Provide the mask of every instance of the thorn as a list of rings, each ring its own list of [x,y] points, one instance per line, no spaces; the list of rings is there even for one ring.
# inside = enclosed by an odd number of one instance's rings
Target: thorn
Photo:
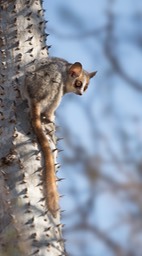
[[[35,4],[38,5],[39,5],[39,1],[36,2],[35,0]],[[43,3],[43,0],[40,0],[41,4]]]
[[[8,180],[7,176],[6,178],[5,176],[4,181],[7,182]]]
[[[28,64],[33,64],[36,60],[35,58],[34,60],[33,60]]]
[[[46,232],[50,230],[51,229],[51,225],[50,227],[44,229],[44,232]]]
[[[19,53],[16,57],[19,59],[20,58],[22,58],[22,53]]]
[[[42,170],[42,168],[38,168],[36,171],[35,170],[33,174],[38,173],[36,172],[41,172]]]
[[[32,224],[34,221],[34,217],[32,217],[32,218],[28,220],[25,224],[25,225]]]
[[[24,166],[22,162],[19,166],[21,168],[19,169],[24,169]]]
[[[18,133],[16,133],[11,136],[14,138],[18,137]]]
[[[16,51],[20,50],[20,47],[18,47],[14,50]]]
[[[38,175],[41,179],[43,177],[42,173],[39,173]]]
[[[39,188],[39,189],[43,195],[43,188]]]
[[[55,181],[61,181],[65,180],[65,178],[59,178]]]
[[[38,202],[42,202],[45,201],[45,197],[41,198]]]
[[[5,176],[8,174],[6,172],[2,170],[1,173]]]
[[[45,23],[45,21],[42,21],[40,22],[39,23],[40,26]]]
[[[16,16],[13,21],[13,23],[16,23],[17,19]]]
[[[50,35],[47,33],[45,33],[40,36],[42,37],[46,37]]]
[[[66,210],[62,210],[59,212],[63,213],[67,211]]]
[[[28,38],[25,42],[27,41],[31,41],[33,38],[33,36],[32,36]]]
[[[33,213],[31,212],[33,211],[29,209],[25,211],[25,214]]]
[[[60,223],[56,225],[57,228],[62,227],[62,224]]]
[[[11,214],[9,214],[14,221],[15,219],[15,215]]]
[[[66,195],[61,195],[58,197],[62,198]]]
[[[59,150],[56,148],[52,150],[53,153]]]
[[[56,125],[56,129],[60,129],[61,127],[62,126]]]
[[[48,47],[49,50],[52,46],[53,45],[51,45],[46,46]]]
[[[36,238],[37,234],[36,233],[32,233],[29,237],[29,239],[33,239]]]
[[[17,84],[19,81],[19,80],[16,76],[15,81]]]
[[[17,33],[18,30],[17,29],[13,31],[13,33]],[[17,37],[17,35],[14,36]]]
[[[40,12],[42,12],[42,9],[41,9],[37,11],[39,15]]]
[[[38,254],[40,250],[38,249],[31,254],[33,255],[37,255],[37,252]]]
[[[39,241],[37,239],[33,239],[33,242],[36,243]]]
[[[27,26],[26,29],[29,29],[33,27],[33,24],[31,24]]]
[[[62,166],[59,164],[55,166],[57,169],[58,169]]]
[[[30,53],[34,50],[33,49],[34,48],[29,49],[26,53]]]
[[[44,212],[40,214],[39,217],[42,217],[46,215],[46,213]]]
[[[26,17],[30,17],[32,14],[32,12],[29,12],[29,13],[24,16]]]
[[[47,46],[46,45],[41,48],[42,50],[47,49]]]
[[[53,130],[47,132],[46,134],[49,135],[53,133],[54,132],[54,128]]]
[[[5,52],[5,50],[3,49],[1,50],[0,51],[3,55]]]
[[[20,71],[18,70],[17,69],[16,74],[20,74]]]
[[[30,0],[29,0],[24,4],[27,4],[27,6],[30,2]]]
[[[37,187],[43,185],[43,182],[42,182],[38,184],[37,183]]]
[[[1,62],[1,63],[4,67],[6,64],[6,62]]]
[[[12,13],[16,13],[16,10],[13,10]]]
[[[22,185],[27,183],[24,179],[20,184]]]
[[[56,166],[60,164],[58,163],[53,164]]]
[[[40,156],[37,156],[36,159],[37,160],[39,161],[41,158]]]
[[[59,153],[64,151],[65,150],[59,149],[58,152]]]
[[[24,198],[28,198],[30,197],[26,195],[24,196],[22,197]]]
[[[57,141],[63,140],[65,138],[60,137],[62,138],[57,138]]]
[[[19,47],[19,41],[17,41],[14,45],[15,49],[17,47]]]
[[[22,189],[24,190],[20,192],[19,195],[26,194],[27,194],[28,190],[26,187],[25,189]]]
[[[30,207],[31,205],[31,203],[29,201],[27,204],[26,202],[26,207]]]
[[[60,244],[60,242],[66,242],[67,240],[68,239],[60,238],[57,240]]]

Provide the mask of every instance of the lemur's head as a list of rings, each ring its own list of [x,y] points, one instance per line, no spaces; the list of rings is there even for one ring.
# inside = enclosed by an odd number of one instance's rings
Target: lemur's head
[[[65,92],[72,92],[76,94],[81,95],[87,90],[89,83],[90,79],[96,75],[97,71],[92,72],[90,73],[84,70],[83,71],[82,64],[78,62],[76,62],[70,66],[68,70],[68,75],[67,82],[65,90]]]

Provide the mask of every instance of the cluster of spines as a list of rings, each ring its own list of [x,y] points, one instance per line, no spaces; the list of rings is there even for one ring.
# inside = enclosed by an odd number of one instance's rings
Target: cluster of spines
[[[9,27],[13,33],[10,33],[8,39],[6,34],[7,30],[4,31],[4,27],[0,27],[0,54],[1,62],[0,79],[2,85],[6,80],[7,68],[9,64],[7,61],[9,53],[10,48],[14,49],[16,53],[13,61],[16,67],[16,73],[13,85],[14,90],[19,93],[18,84],[19,86],[19,78],[21,67],[22,60],[23,56],[23,52],[21,52],[20,41],[18,36],[17,25],[17,18],[16,16],[17,12],[16,8],[16,4],[11,3],[9,9],[10,7],[11,13],[11,19],[9,23]],[[29,226],[32,231],[35,226],[35,220],[33,215],[32,217],[32,207],[29,200],[29,194],[26,177],[23,171],[25,166],[19,158],[18,162],[20,170],[17,180],[21,186],[22,190],[19,196],[22,196],[26,200],[25,207],[25,214],[28,214],[29,216],[28,220],[25,222],[25,226]],[[25,15],[25,19],[27,19],[28,23],[26,30],[28,32],[28,36],[27,41],[29,45],[29,50],[25,53],[32,57],[30,64],[35,62],[33,52],[34,46],[32,42],[34,35],[33,30],[34,26],[31,19],[32,15],[33,15],[31,11],[28,11],[28,7],[30,7],[31,2],[30,0],[25,2],[27,10],[27,12]],[[38,27],[41,32],[42,30],[41,36],[40,34],[39,40],[42,44],[41,51],[43,51],[50,48],[52,46],[46,46],[46,37],[49,35],[44,32],[47,21],[43,21],[42,18],[44,12],[39,5],[39,10],[37,12],[37,16],[39,19]],[[34,245],[34,247],[38,248],[34,250],[33,254],[37,255],[40,251],[40,244],[37,239],[37,232],[32,232],[29,237]],[[4,88],[1,84],[0,89],[0,102],[2,108],[3,106],[3,101],[2,97],[4,94]],[[7,1],[1,1],[1,10],[5,10],[8,6]],[[41,181],[39,185],[40,189],[43,187],[43,182],[41,174],[41,170],[37,170],[39,171],[39,176],[41,177]],[[44,230],[47,237],[49,236],[49,232],[52,227],[50,226]],[[20,231],[15,224],[16,233],[17,231],[17,236],[20,236]],[[58,224],[53,228],[58,229],[64,225]],[[15,129],[13,136],[15,139],[18,135],[18,134]],[[7,174],[5,172],[4,174],[5,183],[8,179]],[[10,215],[14,222],[15,221],[15,217],[11,212]],[[59,167],[59,164],[55,164],[56,172]],[[47,244],[48,250],[52,244],[48,242]],[[6,188],[9,194],[9,188],[6,184]],[[39,1],[35,1],[35,4],[39,4]],[[1,110],[0,112],[1,116],[4,116]],[[56,149],[52,151],[62,151],[57,149]],[[61,242],[61,238],[56,242]],[[47,215],[47,211],[45,211],[44,214]],[[10,205],[10,201],[6,202]],[[59,182],[63,179],[58,179]],[[46,217],[45,220],[46,222]]]

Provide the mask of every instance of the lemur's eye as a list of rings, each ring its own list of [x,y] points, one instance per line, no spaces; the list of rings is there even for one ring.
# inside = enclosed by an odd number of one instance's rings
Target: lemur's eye
[[[77,88],[81,88],[82,86],[82,82],[80,80],[76,80],[75,83],[75,87]]]

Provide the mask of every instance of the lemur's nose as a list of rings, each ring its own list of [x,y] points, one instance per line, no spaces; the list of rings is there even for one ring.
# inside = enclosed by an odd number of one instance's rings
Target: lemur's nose
[[[81,96],[83,93],[81,92],[76,93]]]

